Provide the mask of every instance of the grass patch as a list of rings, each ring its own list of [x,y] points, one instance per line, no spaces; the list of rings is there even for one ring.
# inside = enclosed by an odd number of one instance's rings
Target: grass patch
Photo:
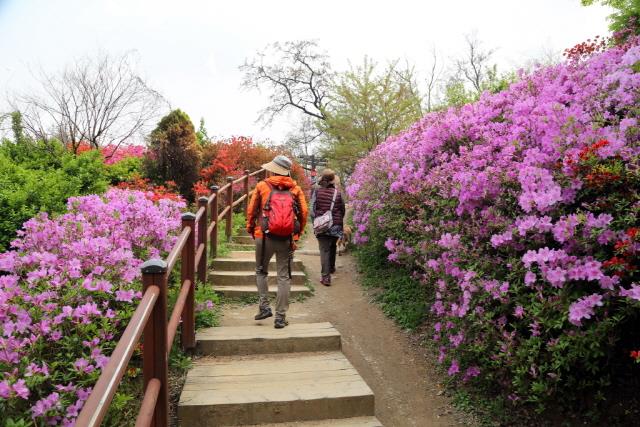
[[[379,290],[374,298],[380,305],[384,313],[395,321],[402,328],[414,330],[426,319],[429,296],[425,288],[416,280],[411,277],[411,272],[403,267],[383,261],[387,257],[371,252],[377,252],[369,247],[365,246],[357,248],[354,252],[362,278],[362,286]]]

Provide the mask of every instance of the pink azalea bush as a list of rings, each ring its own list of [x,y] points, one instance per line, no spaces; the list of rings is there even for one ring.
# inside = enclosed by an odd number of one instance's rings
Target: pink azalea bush
[[[403,133],[388,139],[358,164],[347,189],[354,206],[355,240],[363,246],[385,251],[389,261],[408,268],[434,301],[429,305],[440,361],[453,379],[476,382],[502,391],[513,402],[531,402],[540,409],[559,396],[576,396],[579,392],[605,388],[609,383],[610,359],[629,356],[616,346],[640,314],[640,278],[638,270],[640,196],[638,107],[640,99],[640,40],[631,38],[625,45],[612,47],[602,53],[525,73],[505,91],[495,94],[485,93],[477,103],[428,115]]]
[[[141,295],[140,266],[145,259],[165,255],[175,242],[184,203],[165,199],[154,202],[151,195],[140,191],[111,189],[106,194],[69,198],[66,213],[54,219],[43,213],[25,223],[10,251],[0,254],[0,424],[4,425],[8,419],[30,421],[37,425],[72,425],[129,320]]]

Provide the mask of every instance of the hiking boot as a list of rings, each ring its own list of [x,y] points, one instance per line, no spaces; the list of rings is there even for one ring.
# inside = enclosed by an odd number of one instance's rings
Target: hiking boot
[[[284,316],[277,316],[274,323],[274,328],[279,329],[286,327],[289,323],[288,322]]]
[[[254,318],[256,320],[262,320],[273,316],[273,314],[270,307],[260,307],[259,312]]]
[[[327,276],[322,276],[320,283],[325,286],[331,286],[331,278],[328,274]]]

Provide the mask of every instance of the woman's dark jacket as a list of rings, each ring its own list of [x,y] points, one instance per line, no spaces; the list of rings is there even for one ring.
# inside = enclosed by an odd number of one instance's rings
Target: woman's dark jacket
[[[332,200],[334,194],[335,188],[334,184],[330,184],[326,187],[319,187],[314,190],[316,196],[312,198],[311,214],[313,218],[320,216],[330,209]],[[345,215],[345,204],[339,190],[338,191],[332,213],[333,221],[333,225],[343,226],[343,219]]]

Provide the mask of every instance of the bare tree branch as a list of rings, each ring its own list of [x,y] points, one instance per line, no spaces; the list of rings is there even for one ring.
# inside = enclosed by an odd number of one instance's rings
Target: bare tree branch
[[[489,64],[492,56],[495,52],[494,49],[482,50],[482,44],[478,38],[476,32],[465,36],[467,47],[467,52],[464,58],[456,60],[457,71],[463,78],[470,82],[474,89],[479,95],[483,89],[482,84],[486,79],[488,73],[491,68]]]
[[[126,141],[130,141],[149,124],[157,119],[168,105],[161,95],[149,87],[145,81],[136,74],[131,64],[131,53],[116,57],[106,55],[92,58],[86,57],[78,60],[58,75],[49,74],[41,70],[36,77],[42,88],[42,93],[37,95],[18,95],[12,103],[14,109],[22,112],[25,131],[34,138],[47,141],[54,137],[76,150],[82,142],[88,143],[94,148],[110,145],[116,148]]]
[[[321,120],[325,120],[326,99],[331,79],[333,75],[326,54],[318,52],[318,46],[316,41],[304,40],[270,44],[262,51],[257,53],[253,59],[247,61],[239,68],[244,74],[242,86],[248,89],[265,89],[269,91],[269,104],[261,112],[257,120],[267,125],[271,124],[276,116],[288,109],[296,110],[307,116]]]
[[[426,97],[427,111],[429,112],[433,111],[434,107],[434,99],[436,95],[437,90],[439,81],[440,81],[443,70],[442,66],[439,66],[438,61],[438,57],[437,52],[435,46],[431,50],[432,61],[431,68],[427,77],[426,81],[427,85],[425,99]]]

